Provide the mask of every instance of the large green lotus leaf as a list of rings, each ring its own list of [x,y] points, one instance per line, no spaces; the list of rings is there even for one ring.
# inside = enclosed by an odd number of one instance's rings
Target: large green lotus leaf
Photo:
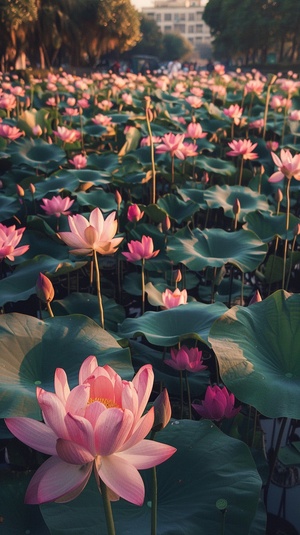
[[[214,300],[216,302],[222,302],[228,305],[229,300],[233,303],[240,303],[241,294],[242,286],[242,281],[237,279],[230,280],[230,276],[222,279],[221,283],[215,287]],[[199,285],[198,289],[198,293],[199,297],[202,302],[211,302],[212,292],[211,286],[205,286]],[[244,297],[249,298],[252,293],[253,295],[253,286],[244,284],[243,293]]]
[[[209,339],[218,360],[221,377],[225,384],[236,396],[239,400],[253,406],[263,415],[273,418],[286,417],[300,419],[300,405],[297,401],[300,395],[300,361],[299,357],[300,337],[300,294],[290,294],[280,290],[261,302],[245,307],[236,306],[228,311],[212,326]]]
[[[94,153],[88,155],[88,162],[89,166],[93,166],[98,170],[109,172],[112,172],[119,167],[119,159],[117,154],[112,152],[100,154]]]
[[[204,199],[204,195],[205,191],[202,184],[197,184],[197,185],[189,187],[179,188],[177,189],[178,193],[182,198],[185,201],[191,200],[195,203],[197,203],[198,207],[205,210],[207,209],[207,205]]]
[[[50,532],[43,519],[38,505],[33,505],[29,506],[24,503],[24,498],[27,487],[34,472],[16,472],[9,471],[5,472],[2,470],[1,474],[0,497],[0,512],[2,518],[1,527],[1,535],[18,535],[22,534],[39,535],[49,535]]]
[[[241,207],[238,216],[238,221],[244,221],[247,213],[257,210],[266,211],[270,211],[270,208],[267,199],[264,195],[259,195],[257,192],[253,191],[249,188],[242,186],[231,186],[225,185],[221,186],[216,185],[206,190],[204,194],[204,198],[210,209],[222,207],[226,216],[234,219],[233,206],[238,198]]]
[[[99,315],[99,305],[97,296],[85,293],[80,293],[74,292],[64,299],[55,301],[52,302],[52,309],[55,316],[73,314],[83,314],[91,318],[98,323],[100,322]],[[118,328],[118,324],[123,322],[125,318],[125,312],[123,307],[116,303],[114,299],[110,299],[103,295],[102,297],[103,303],[105,323],[105,329],[107,330],[116,332]]]
[[[64,169],[55,173],[55,177],[64,178],[69,179],[70,176],[84,183],[91,183],[96,186],[104,186],[108,185],[111,181],[111,173],[97,170],[84,168],[85,169]]]
[[[208,346],[208,334],[212,323],[224,313],[227,308],[223,303],[217,303],[209,305],[197,302],[192,302],[174,308],[157,312],[150,311],[137,318],[128,318],[119,326],[119,334],[125,338],[132,338],[144,335],[149,342],[156,346],[173,346],[185,339],[192,338],[201,341]]]
[[[286,234],[286,214],[280,214],[278,215],[267,212],[262,212],[258,210],[257,211],[247,214],[245,218],[246,223],[243,228],[252,230],[262,241],[267,243],[271,241],[277,236],[282,239],[292,240],[294,236],[293,229],[300,223],[300,219],[291,214],[289,220],[289,230]]]
[[[44,197],[48,196],[49,193],[60,194],[64,191],[72,193],[79,187],[80,182],[78,178],[72,174],[65,173],[63,176],[59,176],[53,175],[47,178],[43,182],[39,182],[34,186],[36,187],[35,198],[39,200]]]
[[[165,429],[156,435],[156,440],[172,445],[177,448],[177,452],[167,461],[157,467],[158,491],[158,535],[215,535],[222,532],[222,514],[216,507],[216,502],[221,499],[227,500],[228,505],[225,520],[225,532],[231,535],[241,535],[241,526],[243,526],[243,535],[248,534],[256,513],[261,485],[261,481],[248,447],[242,442],[231,438],[224,434],[209,421],[174,420]],[[106,532],[105,519],[101,497],[92,476],[88,485],[77,499],[65,504],[46,504],[41,507],[42,515],[52,535],[86,535],[96,535]],[[150,534],[151,510],[151,470],[141,471],[145,480],[146,494],[144,503],[140,508],[123,500],[113,503],[112,508],[117,534],[129,535],[135,532],[141,535]]]
[[[86,192],[77,192],[76,195],[79,206],[86,206],[97,207],[101,208],[101,211],[106,212],[116,211],[117,207],[114,194],[104,191],[101,187],[101,189],[94,189],[93,191],[85,193]]]
[[[170,358],[170,354],[155,350],[140,342],[131,340],[130,345],[132,359],[135,370],[148,363],[152,364],[155,376],[155,383],[160,382],[162,387],[166,387],[170,396],[174,396],[177,401],[180,395],[180,377],[179,372],[166,364],[163,359],[163,353],[165,359]],[[195,373],[188,373],[188,380],[192,399],[198,399],[204,397],[205,392],[210,382],[210,373],[206,370]]]
[[[93,137],[102,137],[104,133],[105,135],[107,132],[107,128],[101,125],[94,124],[92,125],[87,125],[84,127],[83,128],[83,133]]]
[[[181,263],[185,264],[189,269],[196,271],[200,271],[208,266],[215,267],[221,267],[226,264],[231,263],[237,267],[243,272],[252,272],[263,262],[268,248],[253,232],[242,229],[238,231],[230,233],[222,229],[210,229],[202,231],[195,229],[192,232],[187,226],[172,236],[168,237],[167,254],[176,264]]]
[[[108,364],[128,380],[133,372],[130,361],[129,350],[121,348],[114,338],[88,317],[81,315],[63,316],[51,318],[45,321],[23,314],[14,314],[0,315],[0,333],[1,345],[0,366],[1,370],[0,387],[0,402],[1,412],[0,417],[26,416],[40,419],[40,410],[36,398],[36,385],[53,392],[53,381],[55,369],[59,367],[66,370],[71,386],[78,384],[78,371],[84,359],[90,355],[96,355],[99,365]]]
[[[30,296],[36,294],[36,283],[40,272],[55,275],[60,275],[78,269],[83,266],[87,262],[73,262],[67,259],[63,260],[54,258],[46,255],[39,255],[34,258],[24,262],[18,266],[10,276],[0,280],[0,306],[4,306],[7,302],[14,302],[27,300]]]
[[[11,157],[12,161],[15,166],[23,166],[25,165],[30,168],[47,172],[51,172],[56,169],[65,162],[66,155],[64,150],[53,144],[49,144],[39,138],[35,140],[26,138],[27,139],[21,139],[14,143],[9,145],[7,150]]]
[[[20,209],[20,205],[19,201],[15,198],[7,196],[3,194],[4,195],[0,195],[0,222],[10,218],[11,217],[17,213]]]
[[[219,158],[215,158],[204,156],[200,156],[195,159],[196,166],[206,171],[211,173],[215,173],[219,175],[228,176],[234,175],[236,172],[236,168],[231,162],[225,161]]]
[[[191,200],[187,200],[183,201],[177,196],[173,194],[167,194],[157,200],[157,205],[162,209],[168,214],[170,218],[175,220],[179,224],[191,218],[199,209],[198,205]]]

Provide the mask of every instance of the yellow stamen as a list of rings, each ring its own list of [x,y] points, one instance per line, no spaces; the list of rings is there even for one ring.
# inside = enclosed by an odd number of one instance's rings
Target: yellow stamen
[[[120,408],[118,404],[117,404],[113,401],[109,399],[105,398],[95,397],[97,398],[90,398],[87,403],[88,405],[96,401],[97,401],[105,405],[107,409],[108,408]]]

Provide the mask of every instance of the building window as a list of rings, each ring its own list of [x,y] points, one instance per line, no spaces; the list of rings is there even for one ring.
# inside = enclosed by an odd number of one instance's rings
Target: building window
[[[189,25],[188,28],[188,33],[194,33],[194,26],[193,25]]]
[[[190,21],[194,21],[194,13],[188,13],[188,20]]]
[[[174,16],[174,21],[177,22],[181,22],[186,20],[185,13],[176,13]]]
[[[202,20],[202,13],[200,12],[196,12],[196,20]]]
[[[161,22],[161,14],[157,14],[156,16],[156,20],[157,22]]]
[[[203,24],[197,24],[196,27],[196,33],[202,33],[203,31]]]
[[[164,16],[164,20],[167,21],[171,21],[172,19],[172,14],[170,13],[165,13]]]
[[[165,33],[170,32],[172,31],[172,26],[170,25],[164,27],[164,32],[167,32]]]
[[[186,30],[186,28],[185,24],[174,24],[174,31],[177,32],[182,33],[184,34]]]
[[[150,18],[154,18],[154,13],[153,12],[149,12],[145,14],[147,15],[146,16]]]

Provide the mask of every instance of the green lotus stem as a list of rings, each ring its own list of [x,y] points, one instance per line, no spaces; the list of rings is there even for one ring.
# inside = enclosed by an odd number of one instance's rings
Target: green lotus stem
[[[189,417],[190,421],[192,419],[191,404],[191,398],[190,387],[188,377],[188,373],[186,369],[185,374],[185,381],[187,393],[188,399],[188,403]]]
[[[171,181],[173,185],[175,181],[175,158],[173,155],[171,158]]]
[[[283,144],[283,142],[285,133],[286,123],[287,115],[288,103],[287,105],[289,98],[289,94],[287,97],[287,102],[284,109],[284,112],[283,125],[281,139]]]
[[[241,160],[240,170],[239,177],[239,181],[238,185],[241,186],[242,184],[243,167],[244,161],[243,156]]]
[[[94,263],[93,259],[91,259],[90,266],[90,276],[89,287],[90,285],[89,289],[89,293],[92,293],[93,289],[93,284],[94,268]]]
[[[290,186],[291,180],[287,179],[286,190],[286,237],[284,245],[283,271],[282,278],[282,289],[286,288],[285,287],[286,266],[286,262],[288,246],[288,231],[289,227],[290,211]]]
[[[218,268],[214,267],[213,276],[211,292],[211,303],[214,303],[215,289],[215,283],[216,279],[217,269]]]
[[[226,510],[222,512],[221,513],[222,517],[221,524],[221,532],[220,530],[221,535],[224,535],[225,533],[225,520]]]
[[[180,399],[181,403],[180,414],[180,419],[184,418],[183,417],[183,377],[181,369],[179,372],[180,382]]]
[[[265,139],[266,129],[268,112],[269,102],[270,99],[271,85],[268,85],[267,89],[265,106],[264,113],[264,124],[262,137],[264,141]]]
[[[294,249],[298,235],[295,235],[293,239],[291,250],[291,257],[289,266],[289,270],[286,285],[286,290],[288,290],[291,275],[292,267],[292,254],[294,251]]]
[[[142,314],[144,314],[145,310],[145,260],[143,257],[141,261],[142,263],[142,267],[141,276],[142,282],[141,280],[142,288]]]
[[[230,275],[229,288],[228,305],[229,309],[231,306],[232,289],[233,281],[233,267],[231,264],[230,269]]]
[[[240,303],[241,307],[243,305],[244,293],[244,272],[242,272],[241,285],[241,290]]]
[[[102,300],[100,282],[100,272],[98,263],[97,254],[96,250],[93,250],[93,257],[96,275],[96,285],[98,302],[99,306],[100,321],[100,325],[104,330],[104,313]]]
[[[48,302],[46,303],[48,312],[50,316],[51,317],[53,318],[54,316],[50,303],[51,302]]]
[[[146,108],[146,119],[149,136],[150,144],[151,165],[152,173],[152,203],[155,204],[156,202],[156,178],[155,159],[155,155],[153,139],[152,131],[148,113]]]
[[[253,432],[252,439],[251,448],[253,448],[255,443],[256,427],[257,425],[258,413],[257,409],[254,409],[254,413],[253,428]]]
[[[152,476],[152,491],[151,510],[151,535],[157,535],[157,475],[156,468],[155,466],[151,468]]]
[[[231,128],[231,139],[235,138],[234,137],[234,121],[232,121]]]
[[[107,487],[105,483],[103,482],[101,478],[100,479],[100,488],[102,496],[105,515],[107,530],[107,534],[110,535],[114,535],[116,534],[113,517],[111,505],[111,503],[108,497]]]
[[[284,432],[287,420],[285,416],[282,420],[277,439],[275,447],[274,453],[271,460],[268,479],[264,490],[265,504],[267,497],[269,488],[276,463]]]

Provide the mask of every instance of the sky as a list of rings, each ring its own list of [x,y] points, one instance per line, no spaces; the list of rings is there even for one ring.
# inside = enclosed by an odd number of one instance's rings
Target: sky
[[[152,0],[131,0],[131,2],[134,6],[135,7],[139,10],[144,7],[149,7],[153,5]]]

